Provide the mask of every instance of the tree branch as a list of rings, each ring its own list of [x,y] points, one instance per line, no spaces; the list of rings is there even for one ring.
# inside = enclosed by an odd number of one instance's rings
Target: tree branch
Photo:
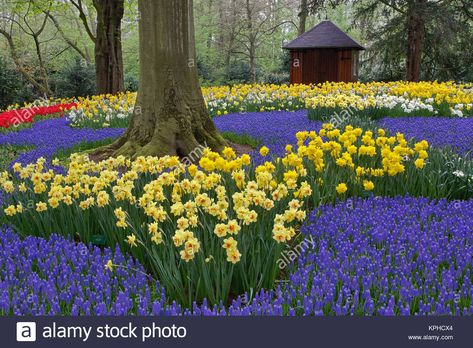
[[[85,52],[80,49],[77,44],[73,42],[70,38],[68,38],[60,26],[60,25],[56,18],[48,12],[49,13],[45,13],[52,22],[65,42],[72,48],[88,63],[90,63],[90,59]]]
[[[0,28],[0,34],[4,36],[6,39],[10,48],[11,56],[18,70],[31,84],[37,88],[43,93],[48,96],[49,92],[46,87],[32,77],[25,68],[19,58],[17,53],[15,44],[12,37],[9,33],[4,30]]]
[[[82,5],[82,0],[74,0],[70,0],[71,3],[76,7],[79,12],[79,17],[81,20],[89,37],[94,43],[96,42],[96,38],[94,34],[92,32],[88,22],[86,14]]]

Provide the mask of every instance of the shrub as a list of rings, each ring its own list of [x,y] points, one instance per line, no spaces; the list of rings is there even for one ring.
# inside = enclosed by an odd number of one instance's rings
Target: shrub
[[[54,76],[53,83],[56,96],[63,98],[72,98],[82,96],[90,96],[95,94],[96,92],[95,69],[93,65],[89,64],[83,59],[77,56],[72,65],[67,66],[61,71]]]
[[[7,108],[10,105],[22,102],[25,100],[30,100],[34,99],[34,94],[31,88],[24,81],[23,77],[13,69],[9,67],[4,59],[0,55],[0,110]]]

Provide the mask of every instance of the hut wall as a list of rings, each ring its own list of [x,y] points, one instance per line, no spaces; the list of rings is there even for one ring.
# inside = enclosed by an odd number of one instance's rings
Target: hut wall
[[[338,81],[349,82],[356,81],[356,68],[355,64],[358,64],[357,53],[355,50],[347,49],[306,49],[302,50],[290,50],[290,83],[302,83],[306,84],[315,83],[322,83],[328,81]]]
[[[302,83],[302,51],[296,50],[291,50],[290,53],[290,83],[294,84],[298,84]]]

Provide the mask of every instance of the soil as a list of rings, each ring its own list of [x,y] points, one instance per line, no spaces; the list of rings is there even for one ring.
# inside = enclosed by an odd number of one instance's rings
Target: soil
[[[227,141],[229,146],[234,149],[234,150],[238,157],[244,154],[249,154],[253,149],[252,147],[248,145],[244,145],[235,143],[232,143]]]

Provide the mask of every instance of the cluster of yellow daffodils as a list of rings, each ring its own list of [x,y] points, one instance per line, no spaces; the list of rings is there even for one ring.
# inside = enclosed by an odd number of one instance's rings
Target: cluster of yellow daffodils
[[[70,121],[72,126],[79,126],[83,127],[87,126],[94,127],[117,127],[126,125],[133,112],[137,94],[132,92],[128,92],[115,95],[100,95],[83,98],[81,97],[77,98],[76,105],[73,109],[69,111],[67,116]]]
[[[371,131],[349,126],[342,130],[336,128],[331,124],[325,124],[320,131],[304,131],[296,133],[297,145],[286,145],[286,153],[281,157],[270,157],[270,150],[264,146],[259,152],[267,161],[256,166],[249,155],[237,156],[232,148],[225,148],[221,154],[205,149],[199,163],[185,166],[175,157],[139,157],[133,161],[124,157],[112,158],[97,163],[82,155],[72,155],[65,175],[46,169],[44,158],[27,165],[15,164],[10,172],[0,173],[0,188],[7,193],[2,209],[5,213],[0,222],[12,224],[20,233],[47,236],[52,233],[73,234],[87,244],[98,238],[112,247],[118,245],[130,252],[160,278],[180,301],[187,301],[189,292],[197,298],[210,296],[216,302],[234,285],[240,293],[246,289],[272,285],[278,274],[277,260],[283,250],[298,237],[297,229],[306,218],[306,212],[322,203],[366,192],[382,195],[404,193],[404,184],[427,164],[428,144],[425,140],[411,145],[401,133],[389,137],[384,130]],[[205,282],[205,293],[201,291],[201,281]],[[113,269],[113,265],[107,265],[107,269]]]
[[[446,112],[438,106],[445,103],[453,116],[459,116],[470,115],[473,110],[473,89],[471,84],[458,84],[451,82],[440,83],[436,81],[430,82],[413,82],[397,81],[395,82],[381,82],[359,83],[330,82],[314,85],[242,85],[204,88],[203,92],[209,110],[212,115],[222,115],[232,112],[285,110],[296,110],[302,108],[314,109],[318,108],[339,109],[351,109],[359,111],[375,108],[393,109],[407,113],[423,111],[432,115]]]
[[[396,81],[394,82],[379,82],[359,83],[330,82],[314,85],[306,85],[244,84],[232,86],[206,87],[202,89],[203,95],[211,115],[216,116],[223,115],[234,112],[243,112],[285,110],[291,111],[305,108],[314,109],[351,109],[359,111],[375,109],[395,110],[397,112],[413,113],[438,114],[445,116],[449,113],[454,116],[471,116],[473,112],[473,86],[469,84],[459,84],[452,82],[442,82],[432,81],[416,82]],[[39,105],[45,106],[74,102],[78,105],[67,113],[73,126],[103,127],[124,126],[129,120],[133,112],[137,94],[133,92],[128,92],[115,95],[100,95],[84,98],[40,101],[23,105],[24,108]],[[9,106],[8,110],[19,108],[20,104]]]
[[[313,197],[344,195],[350,190],[374,191],[377,185],[388,178],[404,174],[408,170],[420,170],[426,165],[428,145],[426,141],[417,142],[412,148],[402,134],[388,137],[382,128],[376,132],[348,126],[343,130],[337,129],[331,124],[325,124],[320,131],[303,131],[296,134],[297,146],[288,145],[284,157],[274,158],[253,168],[250,155],[237,156],[232,148],[225,148],[221,154],[206,149],[198,165],[183,166],[177,157],[140,157],[133,161],[123,157],[113,158],[97,163],[85,156],[73,155],[66,174],[58,174],[45,168],[44,158],[25,166],[16,163],[12,169],[20,180],[17,184],[8,172],[2,173],[0,182],[2,189],[13,197],[13,202],[4,208],[5,215],[12,219],[21,214],[33,214],[35,219],[71,221],[71,229],[88,236],[96,232],[90,230],[94,216],[100,226],[110,228],[108,239],[116,244],[125,241],[130,247],[168,248],[172,245],[179,250],[180,258],[188,263],[201,253],[204,259],[214,259],[219,252],[213,247],[218,244],[225,250],[226,260],[234,264],[242,259],[241,241],[248,235],[269,237],[278,244],[288,243],[296,236],[295,227],[306,218],[307,203],[316,204]],[[31,200],[35,203],[34,209],[24,209],[24,203]],[[264,156],[269,156],[269,148],[263,147],[259,152]],[[50,221],[45,221],[44,226],[51,226]]]

